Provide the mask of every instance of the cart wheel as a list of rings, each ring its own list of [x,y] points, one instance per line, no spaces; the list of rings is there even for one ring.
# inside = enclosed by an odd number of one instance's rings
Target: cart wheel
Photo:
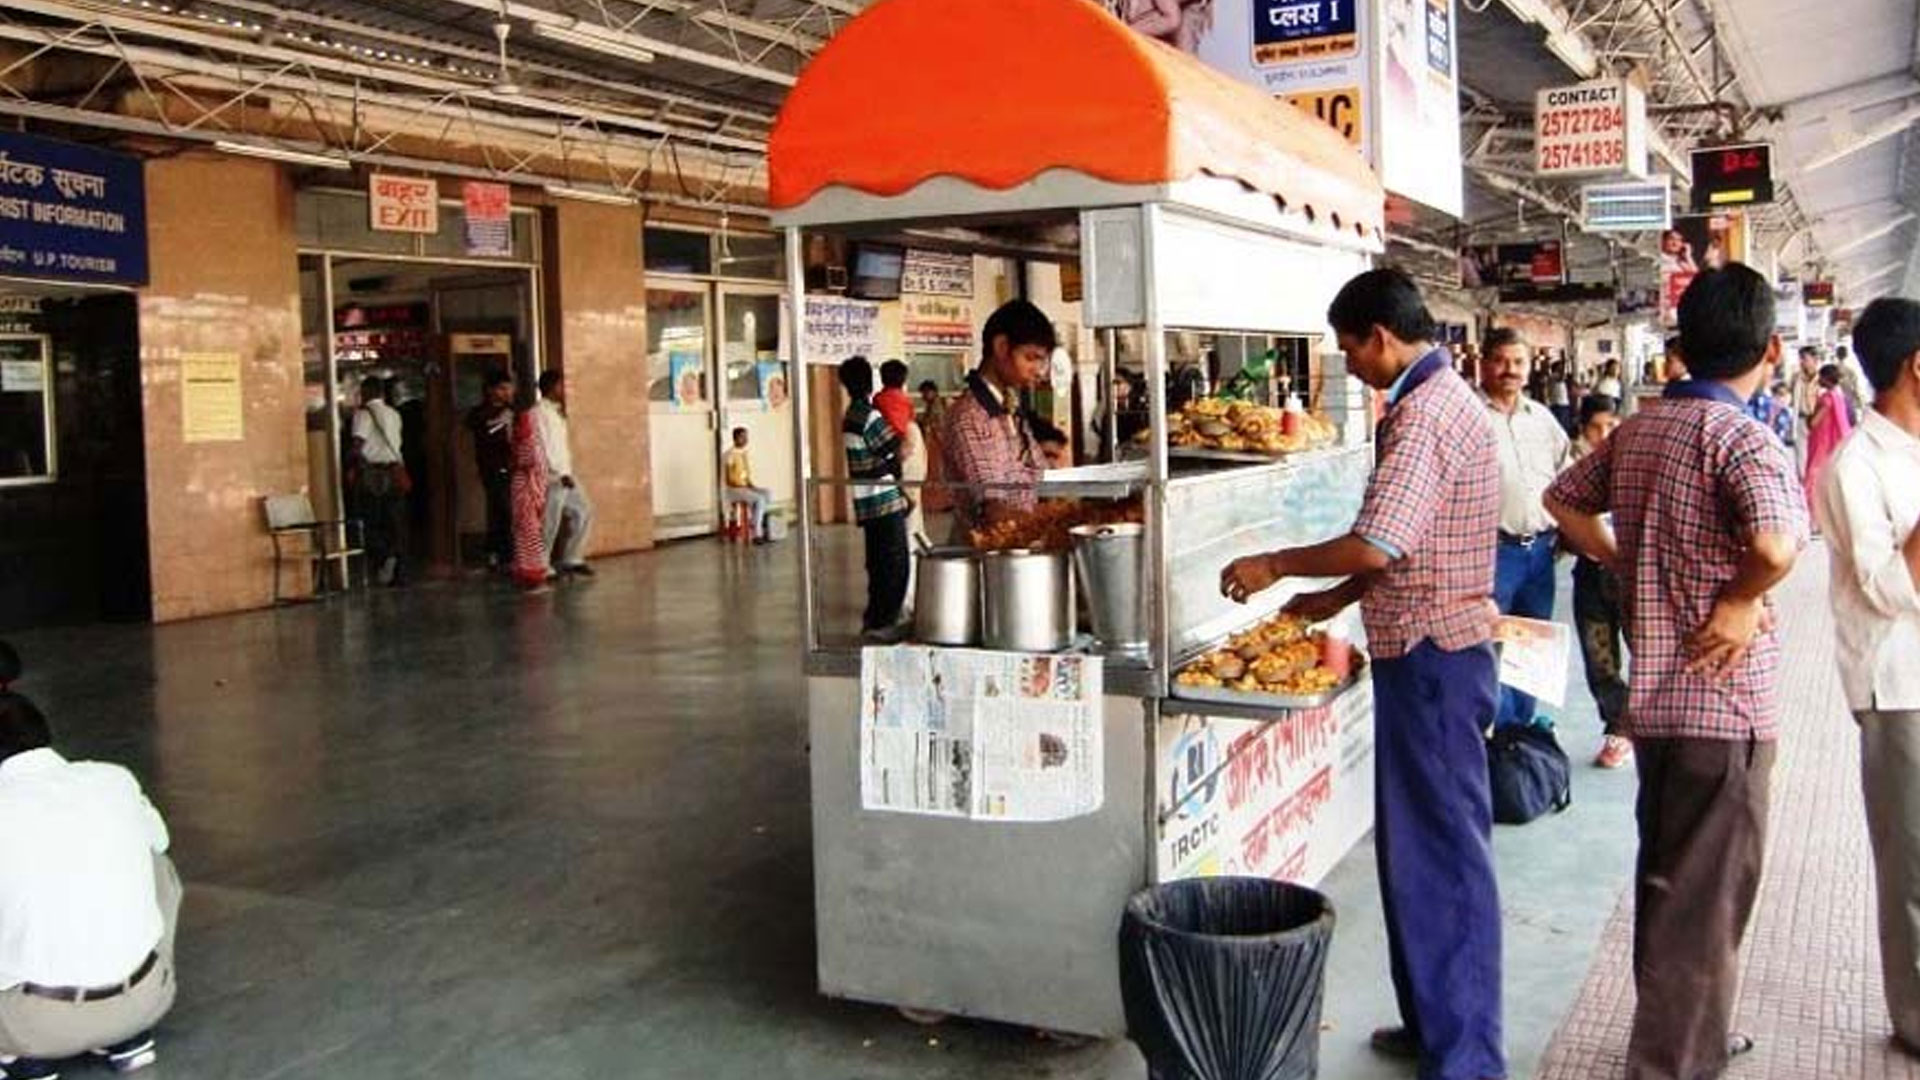
[[[950,1014],[938,1011],[917,1009],[903,1006],[899,1006],[896,1011],[901,1017],[914,1024],[928,1027],[941,1025],[949,1019]]]

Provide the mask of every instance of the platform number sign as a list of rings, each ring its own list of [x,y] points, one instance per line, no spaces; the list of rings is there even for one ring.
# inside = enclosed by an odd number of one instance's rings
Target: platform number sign
[[[1692,208],[1698,212],[1706,212],[1727,207],[1773,203],[1775,197],[1770,144],[1739,145],[1696,149],[1691,153],[1692,179]]]
[[[1365,132],[1361,103],[1362,97],[1358,87],[1348,87],[1303,92],[1286,95],[1285,100],[1329,125],[1356,147],[1362,146]]]

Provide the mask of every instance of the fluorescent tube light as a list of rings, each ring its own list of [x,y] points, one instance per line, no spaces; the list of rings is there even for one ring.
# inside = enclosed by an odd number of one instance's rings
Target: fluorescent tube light
[[[581,201],[612,205],[631,206],[637,201],[631,196],[611,191],[559,185],[546,185],[545,190],[549,195]]]
[[[534,23],[532,29],[536,35],[554,42],[570,45],[639,63],[652,63],[656,58],[654,52],[610,33],[547,23]]]
[[[226,140],[219,140],[213,144],[216,149],[226,153],[263,159],[290,164],[321,168],[345,170],[352,167],[352,162],[344,156],[310,152],[264,144]]]

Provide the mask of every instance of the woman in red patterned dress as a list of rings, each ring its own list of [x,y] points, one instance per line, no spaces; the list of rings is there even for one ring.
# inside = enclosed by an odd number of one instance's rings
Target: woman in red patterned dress
[[[513,575],[516,582],[528,590],[545,590],[550,573],[549,557],[545,544],[543,527],[548,489],[548,461],[531,409],[524,408],[517,412],[514,422],[511,491],[514,560]]]

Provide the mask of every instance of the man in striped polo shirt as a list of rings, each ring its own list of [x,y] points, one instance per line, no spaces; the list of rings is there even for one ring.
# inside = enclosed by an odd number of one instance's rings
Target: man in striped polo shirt
[[[862,637],[873,642],[890,642],[902,639],[901,617],[910,571],[907,524],[911,506],[897,479],[901,473],[901,439],[871,402],[875,374],[867,358],[857,355],[841,363],[837,373],[850,402],[841,426],[852,489],[855,517],[863,529],[868,596],[862,623]]]

